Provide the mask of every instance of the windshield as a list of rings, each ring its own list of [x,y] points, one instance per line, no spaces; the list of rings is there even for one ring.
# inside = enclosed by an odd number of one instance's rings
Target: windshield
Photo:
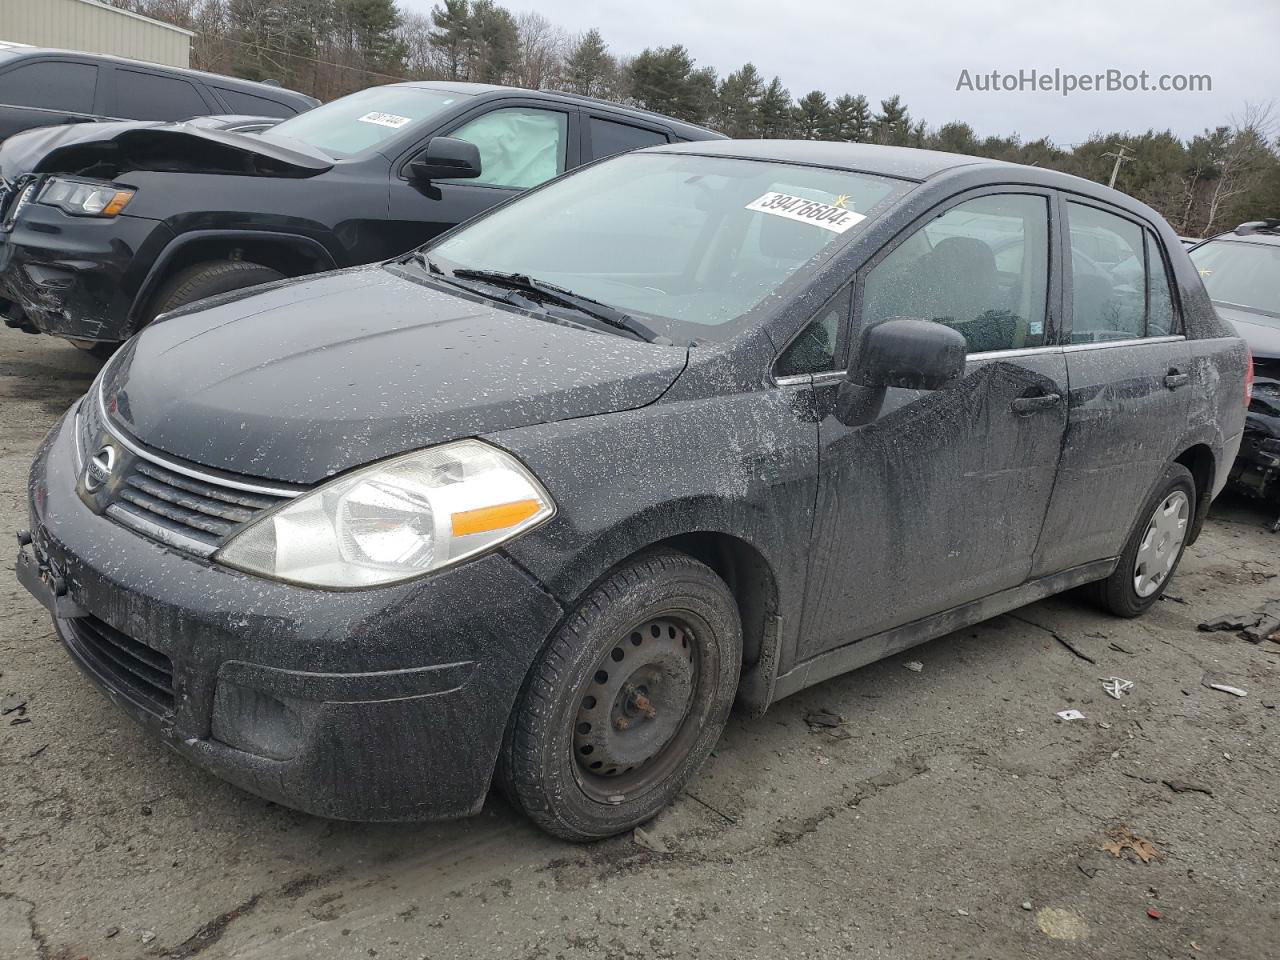
[[[1193,250],[1190,255],[1200,274],[1211,299],[1222,304],[1242,307],[1280,318],[1280,245],[1244,241],[1221,240],[1208,243]]]
[[[406,127],[433,116],[470,95],[447,91],[399,86],[385,86],[366,89],[292,117],[260,134],[262,138],[274,141],[291,140],[307,144],[339,159],[351,156],[371,148],[395,135]]]
[[[909,184],[900,181],[844,171],[759,161],[661,153],[639,153],[617,157],[556,182],[503,207],[430,248],[429,257],[447,269],[477,269],[527,275],[646,319],[648,326],[676,339],[725,338],[739,319],[815,258],[828,255]]]

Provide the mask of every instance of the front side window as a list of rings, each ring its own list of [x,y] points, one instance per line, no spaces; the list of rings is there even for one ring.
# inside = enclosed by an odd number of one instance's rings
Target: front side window
[[[805,268],[814,269],[911,186],[888,177],[775,162],[657,152],[619,155],[526,195],[465,226],[427,251],[446,268],[465,267],[522,274],[558,285],[645,320],[648,325],[675,340],[725,339],[741,328],[745,315]]]
[[[861,328],[895,317],[923,319],[947,325],[963,334],[971,353],[1039,346],[1044,343],[1048,276],[1048,200],[1042,196],[1026,194],[1000,194],[970,199],[946,211],[908,237],[866,275]]]
[[[1212,300],[1225,306],[1242,308],[1280,319],[1280,244],[1232,239],[1220,239],[1198,246],[1190,255]]]
[[[846,286],[831,298],[780,355],[775,365],[775,376],[789,376],[829,372],[835,368],[837,343],[842,326],[850,315],[852,290],[851,286]]]
[[[20,65],[0,76],[0,102],[12,105],[87,114],[93,111],[98,71],[95,65],[65,61],[45,61]]]
[[[526,189],[540,184],[564,171],[566,163],[568,116],[563,112],[529,108],[508,108],[491,111],[466,123],[448,135],[475,144],[481,155],[482,175],[466,182],[504,187]]]
[[[209,114],[209,109],[197,89],[189,82],[183,79],[116,68],[116,112],[133,119],[167,121],[182,120]]]
[[[417,87],[383,86],[369,88],[320,106],[292,117],[260,135],[265,139],[276,141],[299,141],[337,159],[347,158],[371,149],[408,128],[439,113],[467,98],[466,94]]]

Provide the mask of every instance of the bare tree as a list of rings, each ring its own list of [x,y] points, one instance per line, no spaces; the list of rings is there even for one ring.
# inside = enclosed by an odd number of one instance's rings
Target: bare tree
[[[1218,175],[1208,201],[1208,209],[1202,235],[1207,236],[1213,234],[1217,222],[1230,200],[1256,187],[1264,172],[1276,126],[1273,116],[1273,102],[1247,104],[1241,115],[1231,117],[1231,128],[1218,165]]]
[[[540,14],[532,11],[520,14],[516,21],[518,39],[517,43],[516,84],[531,89],[539,89],[558,84],[569,39],[565,31]]]

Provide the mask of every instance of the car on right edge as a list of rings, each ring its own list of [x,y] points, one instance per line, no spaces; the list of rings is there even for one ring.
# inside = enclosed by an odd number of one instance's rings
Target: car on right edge
[[[1230,473],[1234,487],[1254,497],[1274,500],[1280,492],[1280,218],[1249,222],[1199,244],[1189,253],[1220,316],[1229,321],[1248,344],[1252,355],[1253,387],[1241,449]],[[1272,531],[1280,531],[1280,518],[1272,524]]]

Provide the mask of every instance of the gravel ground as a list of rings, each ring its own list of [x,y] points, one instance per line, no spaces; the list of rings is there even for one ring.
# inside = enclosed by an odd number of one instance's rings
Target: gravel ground
[[[1280,958],[1280,747],[1280,643],[1251,644],[1231,633],[1197,632],[1198,622],[1280,598],[1278,539],[1261,526],[1270,515],[1243,501],[1221,502],[1164,600],[1139,622],[1114,620],[1070,598],[1055,598],[947,637],[785,700],[758,721],[735,717],[714,757],[679,801],[641,836],[576,847],[542,836],[495,797],[477,819],[447,824],[373,826],[317,820],[256,799],[187,766],[137,728],[89,684],[55,642],[45,614],[6,571],[0,578],[0,709],[26,702],[0,720],[0,958],[437,958],[1056,958]],[[97,365],[65,343],[2,330],[0,345],[0,529],[24,527],[26,467],[41,436],[91,379]],[[821,709],[845,719],[837,734],[811,731],[804,718]],[[1099,679],[1113,674],[1135,681],[1132,693],[1117,701],[1104,694]],[[1206,673],[1247,690],[1245,699],[1205,688]],[[1127,846],[1116,858],[1102,845],[1128,835],[1149,863]],[[1054,714],[1072,707],[1086,719],[1062,723]],[[1054,633],[1097,662],[1075,656]]]

